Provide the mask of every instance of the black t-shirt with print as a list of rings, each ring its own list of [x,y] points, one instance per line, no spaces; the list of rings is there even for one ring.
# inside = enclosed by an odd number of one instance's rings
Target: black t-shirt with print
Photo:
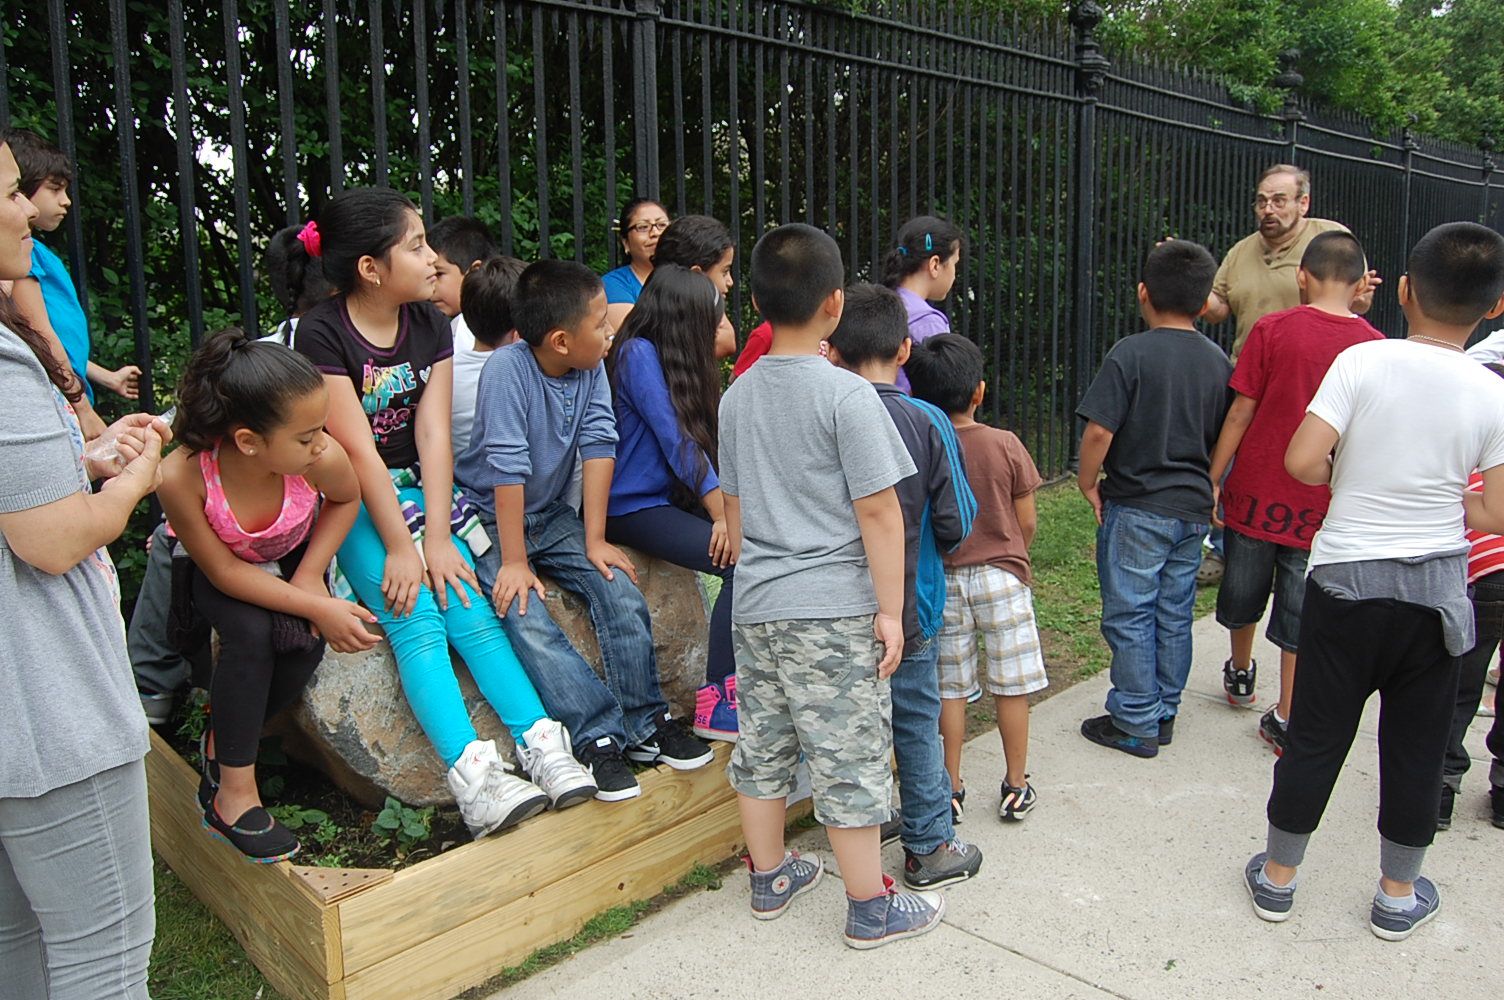
[[[418,464],[415,434],[416,411],[435,362],[452,357],[453,345],[449,321],[429,302],[411,303],[401,306],[397,337],[392,347],[384,350],[367,343],[351,322],[343,295],[322,302],[303,315],[297,328],[296,349],[310,360],[320,372],[349,377],[370,423],[379,454],[389,469],[404,468]]]

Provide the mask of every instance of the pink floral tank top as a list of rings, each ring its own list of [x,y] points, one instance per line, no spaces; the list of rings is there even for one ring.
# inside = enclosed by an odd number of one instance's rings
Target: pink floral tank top
[[[262,564],[280,560],[299,545],[311,531],[319,501],[319,494],[300,476],[284,476],[282,507],[276,520],[264,530],[254,532],[246,531],[238,522],[224,493],[218,462],[218,444],[212,450],[199,452],[200,467],[206,490],[205,517],[215,533],[236,556],[246,562]]]

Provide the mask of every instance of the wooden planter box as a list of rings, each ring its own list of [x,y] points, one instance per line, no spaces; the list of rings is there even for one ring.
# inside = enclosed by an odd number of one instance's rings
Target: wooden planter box
[[[281,993],[298,1000],[443,1000],[484,981],[538,949],[571,937],[593,916],[612,907],[655,895],[700,863],[717,864],[743,847],[737,805],[724,773],[729,745],[717,743],[714,763],[689,773],[660,768],[640,775],[642,797],[626,803],[589,802],[561,813],[546,812],[508,832],[470,843],[400,871],[306,867],[288,863],[255,865],[202,830],[195,798],[198,776],[155,732],[147,761],[153,846],[159,855],[232,932],[256,965]]]

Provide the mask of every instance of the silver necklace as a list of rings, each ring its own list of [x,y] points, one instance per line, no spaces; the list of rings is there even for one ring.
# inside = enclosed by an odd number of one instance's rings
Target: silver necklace
[[[1437,345],[1461,353],[1465,353],[1465,349],[1454,344],[1446,341],[1424,335],[1411,334],[1407,339],[1417,341],[1423,341]]]

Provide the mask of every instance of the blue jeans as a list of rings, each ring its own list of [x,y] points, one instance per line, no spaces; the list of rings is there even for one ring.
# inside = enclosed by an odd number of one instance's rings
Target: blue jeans
[[[523,518],[528,559],[534,572],[545,574],[586,602],[600,648],[605,685],[565,636],[535,593],[529,600],[527,614],[519,614],[516,598],[501,619],[525,667],[552,714],[566,724],[578,748],[609,735],[620,747],[647,741],[668,715],[668,708],[660,687],[647,605],[640,591],[620,569],[609,582],[586,557],[583,525],[578,515],[561,500]],[[477,575],[489,593],[502,564],[499,543],[477,560]],[[481,523],[494,542],[497,538],[495,518],[482,512]]]
[[[1156,736],[1159,723],[1176,715],[1191,664],[1191,630],[1201,546],[1210,525],[1177,519],[1108,501],[1097,537],[1097,563],[1103,603],[1101,630],[1111,650],[1111,688],[1105,705],[1119,729],[1138,737]]]
[[[441,611],[428,585],[423,586],[411,613],[400,618],[385,609],[381,586],[387,551],[363,502],[356,520],[338,552],[339,566],[363,605],[375,614],[392,648],[404,694],[417,719],[447,769],[459,759],[468,743],[477,739],[449,654],[450,644],[461,655],[480,691],[516,740],[547,713],[517,657],[488,599],[465,587],[471,604],[467,609],[452,592],[446,610]],[[420,488],[400,490],[399,500],[424,503]],[[461,542],[456,546],[467,561],[473,561],[468,546]]]
[[[942,746],[938,733],[941,706],[938,682],[938,642],[933,636],[904,658],[890,679],[893,743],[898,769],[903,846],[917,854],[928,854],[955,836],[951,811],[951,784],[944,766]]]

